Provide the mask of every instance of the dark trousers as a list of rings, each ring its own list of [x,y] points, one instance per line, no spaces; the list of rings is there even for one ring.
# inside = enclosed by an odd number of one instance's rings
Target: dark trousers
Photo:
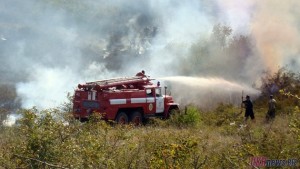
[[[269,111],[268,109],[267,117],[268,119],[272,119],[275,118],[275,109],[270,109]]]
[[[247,111],[246,109],[245,116],[247,119],[250,115],[251,119],[253,119],[255,118],[254,115],[253,111]]]

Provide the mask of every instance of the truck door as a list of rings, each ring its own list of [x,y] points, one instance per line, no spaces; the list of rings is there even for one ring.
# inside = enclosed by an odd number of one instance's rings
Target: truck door
[[[156,109],[156,113],[160,113],[164,112],[164,100],[163,96],[161,92],[161,88],[155,88],[155,93]]]
[[[148,105],[148,109],[149,113],[153,114],[156,113],[156,109],[155,98],[155,92],[154,88],[150,88],[146,89],[146,94],[147,96],[146,101]]]

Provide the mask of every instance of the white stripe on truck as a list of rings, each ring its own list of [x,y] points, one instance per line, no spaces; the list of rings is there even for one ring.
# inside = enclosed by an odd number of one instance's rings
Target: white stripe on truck
[[[152,97],[148,97],[150,98],[132,98],[130,99],[131,103],[154,103],[155,101],[156,100]],[[109,100],[111,105],[124,104],[126,104],[126,99],[111,99]]]
[[[110,99],[110,103],[111,105],[122,104],[126,104],[126,99]]]
[[[155,101],[154,97],[151,97],[147,98],[147,103],[154,103]]]
[[[131,103],[146,103],[146,98],[132,98],[131,101]]]

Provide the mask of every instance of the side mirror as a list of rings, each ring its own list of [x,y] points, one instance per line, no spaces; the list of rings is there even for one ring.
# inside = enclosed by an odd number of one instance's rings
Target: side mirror
[[[165,97],[167,94],[166,95],[167,90],[167,86],[164,86],[165,90]]]

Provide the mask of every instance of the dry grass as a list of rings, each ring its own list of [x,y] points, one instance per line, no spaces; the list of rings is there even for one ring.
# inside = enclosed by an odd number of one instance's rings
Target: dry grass
[[[249,168],[249,158],[255,156],[264,156],[273,159],[288,159],[292,158],[299,159],[299,129],[296,125],[300,122],[299,112],[295,111],[292,115],[280,113],[272,123],[265,123],[265,108],[255,108],[256,122],[249,120],[243,124],[243,115],[235,116],[238,108],[231,105],[220,105],[216,110],[209,112],[197,112],[195,108],[190,108],[191,112],[184,114],[186,121],[179,120],[175,118],[165,121],[155,119],[143,126],[135,126],[129,125],[121,126],[108,124],[103,121],[82,123],[66,118],[68,125],[53,118],[58,111],[42,111],[43,116],[35,116],[36,110],[24,110],[23,118],[18,125],[11,127],[2,127],[0,134],[0,166],[7,168],[23,167],[28,168],[51,168],[51,165],[69,168]],[[200,115],[198,119],[189,124],[190,116],[195,118],[195,111]]]

